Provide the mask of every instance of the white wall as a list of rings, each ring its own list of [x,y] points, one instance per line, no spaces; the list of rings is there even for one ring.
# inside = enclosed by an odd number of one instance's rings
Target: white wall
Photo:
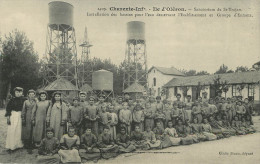
[[[162,91],[162,87],[167,83],[174,78],[177,78],[181,76],[167,75],[166,75],[158,71],[157,69],[153,68],[148,74],[148,86],[149,90],[151,87],[155,92],[155,94],[153,95],[157,96],[158,94],[158,89],[159,87],[161,92]],[[156,78],[156,86],[153,85],[153,79]]]
[[[182,95],[182,99],[183,97],[183,95],[181,90],[178,86],[177,89],[177,93],[174,93],[174,87],[170,87],[172,88],[169,88],[169,96],[168,98],[172,100],[176,100],[175,94],[176,95],[178,93]],[[254,99],[256,102],[260,102],[260,86],[259,84],[255,86],[255,92]],[[248,98],[248,86],[246,85],[242,91],[241,91],[243,99],[246,98]],[[226,98],[230,97],[231,99],[232,95],[232,86],[230,86],[228,92],[226,94]],[[205,91],[208,93],[208,99],[210,95],[210,88],[209,86],[204,90],[202,90],[200,94],[201,94],[202,97],[202,92]],[[187,93],[188,95],[192,95],[192,89],[190,86],[189,89]],[[221,96],[224,97],[225,97],[225,93],[223,92]],[[238,97],[238,94],[237,95]]]

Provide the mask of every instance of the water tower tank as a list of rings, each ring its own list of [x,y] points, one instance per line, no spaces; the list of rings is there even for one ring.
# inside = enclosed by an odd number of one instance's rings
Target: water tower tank
[[[71,4],[64,2],[58,1],[54,1],[49,3],[49,25],[52,29],[57,30],[58,30],[58,26],[59,24],[61,27],[61,29],[59,29],[61,31],[70,27],[73,27],[73,8],[74,8]]]
[[[144,42],[145,38],[145,24],[144,22],[136,21],[130,21],[132,22],[128,22],[127,25],[127,40],[143,40]]]
[[[93,90],[98,90],[113,91],[113,73],[109,71],[105,70],[101,70],[93,72],[92,77],[92,86]]]

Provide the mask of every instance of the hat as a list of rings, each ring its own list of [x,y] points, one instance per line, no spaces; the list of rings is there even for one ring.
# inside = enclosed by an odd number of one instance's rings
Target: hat
[[[156,99],[160,99],[161,101],[161,96],[157,96]]]
[[[106,96],[104,94],[100,94],[99,97],[101,97],[105,98]]]
[[[94,96],[90,96],[89,99],[95,99],[95,97]]]
[[[23,88],[19,87],[15,87],[14,89],[14,93],[15,91],[19,91],[23,92]]]
[[[41,91],[40,90],[39,95],[44,94],[47,96],[47,92],[45,91]]]
[[[203,91],[202,94],[207,94],[207,92],[205,91]]]
[[[33,94],[37,93],[34,91],[36,90],[30,89],[27,94],[31,93],[35,93]]]
[[[80,101],[79,97],[75,97],[74,96],[73,101],[78,100],[76,101]]]
[[[87,95],[87,93],[82,91],[78,94],[82,95],[81,94]]]

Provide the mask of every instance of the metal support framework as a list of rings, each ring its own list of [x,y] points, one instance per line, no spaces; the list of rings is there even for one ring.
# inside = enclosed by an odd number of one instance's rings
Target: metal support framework
[[[135,82],[136,82],[145,87],[146,90],[147,88],[147,63],[146,48],[146,44],[144,40],[128,40],[127,42],[125,56],[124,67],[123,86],[123,90],[127,88]]]
[[[44,86],[45,86],[59,78],[63,78],[68,80],[78,88],[78,77],[77,72],[78,74],[77,65],[77,54],[76,43],[75,30],[72,26],[66,25],[58,25],[52,26],[48,25],[47,28],[47,33],[46,48],[44,64]]]
[[[109,97],[114,98],[114,92],[112,91],[96,90],[92,92],[96,95],[101,95],[101,94],[105,95],[105,99],[106,101]]]
[[[84,39],[83,43],[79,46],[82,47],[82,51],[80,63],[79,70],[79,81],[80,86],[82,86],[87,83],[88,84],[90,85],[92,82],[92,77],[93,69],[92,62],[90,62],[90,47],[94,46],[92,45],[91,45],[88,39],[87,30],[87,28],[85,28]]]

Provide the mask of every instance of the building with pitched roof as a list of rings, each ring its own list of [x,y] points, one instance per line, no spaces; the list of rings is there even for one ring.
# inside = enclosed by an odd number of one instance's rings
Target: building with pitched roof
[[[176,69],[177,68],[171,67],[172,68],[160,67],[152,66],[148,71],[148,83],[149,93],[154,96],[161,95],[162,90],[164,85],[172,79],[181,77],[186,76],[181,72]]]
[[[63,78],[58,78],[58,79],[54,81],[45,87],[44,90],[48,92],[48,96],[49,95],[51,96],[53,92],[60,91],[62,94],[63,101],[64,100],[68,102],[71,102],[72,99],[78,95],[78,90],[76,86],[74,85],[69,81]]]
[[[181,94],[183,98],[186,95],[191,95],[193,100],[197,99],[199,95],[202,96],[202,93],[205,92],[207,93],[208,97],[215,98],[217,90],[221,89],[222,91],[221,96],[226,97],[231,97],[235,96],[236,97],[249,98],[249,100],[253,100],[258,104],[260,101],[260,71],[250,71],[248,72],[238,72],[234,73],[216,74],[211,75],[189,76],[185,77],[173,78],[167,83],[164,86],[167,92],[166,97],[174,100],[177,93]]]

